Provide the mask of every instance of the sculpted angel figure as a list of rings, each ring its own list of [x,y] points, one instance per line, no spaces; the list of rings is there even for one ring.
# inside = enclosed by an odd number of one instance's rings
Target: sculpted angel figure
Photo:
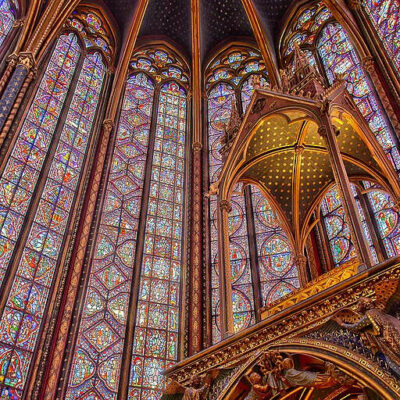
[[[369,298],[360,298],[357,305],[357,311],[363,316],[356,322],[351,324],[343,322],[341,318],[337,316],[333,318],[341,327],[354,332],[361,332],[367,329],[372,329],[372,333],[377,339],[376,343],[380,351],[398,365],[400,366],[400,320],[392,316],[377,308],[373,300]]]

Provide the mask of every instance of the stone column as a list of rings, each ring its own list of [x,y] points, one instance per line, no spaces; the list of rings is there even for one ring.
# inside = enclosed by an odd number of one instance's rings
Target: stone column
[[[20,105],[28,87],[35,74],[33,69],[34,65],[34,60],[32,54],[28,53],[20,53],[16,67],[6,87],[0,100],[0,145],[2,144],[8,131],[14,117]]]
[[[219,198],[217,206],[217,218],[218,240],[218,257],[219,279],[220,309],[221,333],[223,339],[234,334],[233,308],[232,287],[231,274],[230,257],[229,228],[228,215],[231,210],[231,206],[230,202]]]

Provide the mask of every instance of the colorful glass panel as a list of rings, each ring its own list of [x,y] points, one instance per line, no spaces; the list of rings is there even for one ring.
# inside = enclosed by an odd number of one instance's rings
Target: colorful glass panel
[[[299,287],[299,283],[297,267],[294,261],[294,255],[287,236],[281,227],[277,216],[266,199],[257,187],[251,185],[252,204],[253,208],[257,250],[260,279],[261,291],[263,306],[267,306]]]
[[[58,259],[61,253],[61,248],[81,172],[102,86],[105,69],[99,54],[89,54],[85,59],[83,65],[55,154],[53,158],[45,185],[17,270],[0,324],[0,343],[5,346],[14,348],[14,353],[9,354],[10,360],[16,354],[25,359],[20,380],[16,388],[23,388],[27,371],[29,367],[49,295]]]
[[[371,190],[367,193],[367,197],[371,206],[379,233],[379,235],[382,240],[388,256],[393,257],[400,254],[400,215],[394,208],[394,204],[392,199],[389,194],[378,188],[374,190]],[[370,188],[371,186],[370,182],[362,182],[366,188]]]
[[[360,61],[344,29],[338,23],[330,23],[323,28],[317,43],[317,48],[330,83],[332,84],[336,78],[336,74],[344,74],[344,78],[346,82],[347,89],[353,98],[360,111],[367,121],[371,129],[380,144],[393,164],[396,170],[400,170],[400,156],[391,132],[386,122],[382,111],[373,92],[371,85],[360,64]]]
[[[326,194],[322,202],[321,209],[328,239],[331,249],[333,260],[336,267],[348,261],[357,257],[356,251],[352,242],[351,237],[350,228],[345,220],[345,216],[339,191],[334,187]]]
[[[368,15],[378,35],[384,46],[391,61],[395,64],[396,70],[399,74],[400,68],[400,3],[396,0],[363,0],[364,9]]]
[[[247,227],[245,205],[243,196],[240,192],[240,187],[236,187],[236,193],[232,197],[232,211],[229,216],[233,294],[233,303],[235,330],[238,331],[247,327],[255,321],[253,293],[250,270]],[[234,89],[225,83],[218,83],[211,91],[208,98],[209,138],[209,163],[210,183],[216,182],[222,166],[222,158],[219,152],[221,145],[220,141],[226,125],[229,121],[232,108],[232,103],[236,101]],[[211,252],[212,284],[212,307],[213,331],[212,335],[214,343],[221,340],[220,325],[218,258],[218,237],[216,219],[217,202],[215,198],[210,198]]]
[[[335,185],[325,196],[322,202],[321,207],[322,214],[326,230],[327,237],[330,245],[333,259],[335,266],[339,266],[357,257],[356,251],[352,241],[350,229],[346,220],[345,214],[340,195],[338,190]],[[369,246],[373,262],[376,264],[379,262],[375,247],[372,240],[371,232],[367,223],[365,213],[358,195],[356,187],[352,183],[351,187],[355,200],[358,211],[359,218],[363,228],[364,236]]]
[[[6,271],[18,237],[21,231],[26,213],[34,191],[62,109],[67,94],[75,71],[80,54],[80,49],[75,34],[61,35],[58,41],[49,63],[27,115],[13,149],[0,179],[0,281],[2,281]]]
[[[241,97],[243,112],[244,113],[246,112],[249,104],[250,104],[254,90],[253,76],[251,75],[243,84],[241,92]],[[264,88],[267,87],[268,83],[267,79],[263,76],[261,76],[259,84],[260,88]]]
[[[13,24],[15,20],[15,16],[11,6],[11,4],[9,0],[1,0],[0,3],[0,49],[12,28]]]
[[[184,154],[186,123],[186,93],[178,84],[172,82],[164,85],[161,90],[158,111],[151,176],[143,259],[141,270],[140,284],[137,308],[137,315],[131,369],[129,398],[133,400],[157,400],[161,398],[161,390],[163,383],[162,370],[176,362],[178,357],[180,286],[182,271],[182,259],[184,180]]]
[[[137,74],[127,81],[107,187],[95,247],[95,252],[88,280],[88,287],[71,369],[66,399],[75,399],[84,396],[109,400],[117,398],[120,369],[125,337],[125,332],[135,255],[138,222],[140,211],[146,158],[154,92],[153,83],[143,74]]]

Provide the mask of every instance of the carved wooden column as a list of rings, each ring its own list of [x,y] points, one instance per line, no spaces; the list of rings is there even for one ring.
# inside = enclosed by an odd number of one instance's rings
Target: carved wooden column
[[[7,58],[7,65],[1,78],[0,79],[0,94],[2,93],[4,88],[10,77],[18,61],[18,56],[15,54],[10,54]]]
[[[4,139],[7,134],[13,120],[29,85],[34,76],[34,72],[33,70],[35,63],[33,55],[30,53],[21,53],[18,58],[18,61],[15,69],[6,87],[0,100],[0,145],[3,143]]]
[[[330,160],[336,183],[342,198],[342,201],[346,216],[351,230],[353,242],[359,257],[360,261],[368,267],[372,266],[373,262],[370,254],[369,247],[365,239],[361,222],[359,218],[356,203],[351,188],[350,183],[340,151],[336,138],[336,133],[327,110],[323,112],[322,119],[322,126],[320,126],[319,131],[327,147]]]
[[[299,275],[300,286],[302,287],[306,285],[308,282],[307,274],[306,270],[307,264],[307,257],[303,254],[297,254],[295,257],[295,261]]]
[[[202,270],[203,262],[202,239],[203,235],[202,230],[202,207],[203,203],[202,190],[202,145],[198,142],[193,143],[192,160],[192,205],[191,226],[190,259],[190,285],[189,324],[189,331],[190,335],[189,350],[189,355],[197,354],[202,348],[202,334],[203,302],[202,289],[203,277]]]
[[[229,201],[218,198],[217,209],[218,248],[218,260],[219,278],[220,310],[221,334],[223,339],[234,334],[233,308],[232,287],[231,276],[230,255],[229,232],[229,228],[228,215],[231,210],[231,205]]]
[[[190,267],[188,272],[190,289],[189,294],[189,356],[197,353],[203,348],[203,325],[202,323],[204,310],[203,297],[203,222],[202,218],[203,212],[203,202],[202,189],[203,185],[202,162],[203,155],[202,148],[202,99],[201,56],[200,33],[200,0],[191,0],[191,24],[192,46],[193,51],[192,60],[192,141],[192,153],[191,212]]]

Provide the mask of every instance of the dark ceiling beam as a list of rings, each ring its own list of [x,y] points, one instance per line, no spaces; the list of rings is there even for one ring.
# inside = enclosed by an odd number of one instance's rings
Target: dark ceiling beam
[[[280,78],[277,67],[274,62],[274,58],[271,49],[272,47],[262,23],[260,16],[254,4],[253,0],[241,0],[249,20],[252,29],[267,68],[269,75],[270,83],[274,86],[280,86]]]

